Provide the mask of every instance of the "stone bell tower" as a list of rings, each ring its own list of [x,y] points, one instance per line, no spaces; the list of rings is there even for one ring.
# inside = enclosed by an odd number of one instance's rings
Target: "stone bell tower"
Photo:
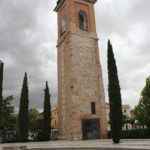
[[[75,140],[84,139],[90,139],[107,138],[107,128],[105,104],[105,99],[103,85],[101,67],[99,59],[99,55],[98,40],[96,32],[94,5],[96,2],[96,0],[58,0],[55,10],[58,14],[58,41],[57,45],[58,51],[58,95],[59,103],[58,101],[59,117],[59,131],[61,139]]]

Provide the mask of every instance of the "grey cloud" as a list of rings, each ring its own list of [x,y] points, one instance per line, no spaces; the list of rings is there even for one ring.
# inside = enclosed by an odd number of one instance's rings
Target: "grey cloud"
[[[55,0],[50,1],[48,0],[10,0],[1,0],[0,3],[0,57],[5,63],[5,72],[4,95],[14,94],[16,106],[18,105],[24,72],[28,72],[29,77],[30,99],[30,105],[41,109],[43,101],[43,89],[45,85],[44,81],[48,80],[49,82],[52,95],[53,103],[55,103],[57,99],[57,52],[56,48],[57,36],[57,21],[56,14],[52,11],[56,2]],[[100,56],[102,64],[106,95],[107,95],[107,52],[106,54],[107,39],[110,38],[114,47],[114,51],[117,63],[122,92],[124,103],[129,103],[133,106],[138,102],[140,91],[144,85],[146,76],[148,76],[150,67],[149,58],[150,54],[149,47],[150,49],[149,38],[150,22],[148,18],[150,13],[149,7],[150,3],[148,0],[122,0],[124,1],[116,0],[105,0],[97,2],[96,6],[96,14],[97,30],[100,40],[99,44],[100,46]]]
[[[51,28],[51,19],[53,19],[55,15],[51,11],[49,14],[49,1],[47,0],[46,1],[40,0],[38,2],[35,0],[25,1],[15,0],[11,1],[7,0],[0,0],[0,22],[2,22],[0,25],[0,57],[5,63],[5,70],[4,91],[4,95],[9,95],[13,94],[15,97],[15,103],[17,107],[18,105],[24,72],[27,72],[29,77],[30,101],[30,105],[35,107],[41,108],[43,101],[43,90],[45,86],[45,81],[48,80],[49,82],[53,101],[56,101],[57,90],[56,55],[56,50],[55,46],[57,33],[56,36],[54,31],[55,27]],[[55,25],[57,21],[53,21],[53,25]]]
[[[150,2],[146,0],[143,1],[139,0],[133,0],[131,1],[127,0],[123,1],[117,0],[103,0],[105,1],[100,1],[96,7],[96,16],[99,38],[100,36],[101,58],[100,56],[103,66],[103,72],[105,87],[107,96],[107,83],[108,85],[107,76],[107,51],[106,47],[107,43],[107,39],[110,38],[112,42],[117,63],[118,68],[119,76],[122,92],[123,102],[131,104],[133,106],[137,104],[140,96],[140,92],[144,85],[145,79],[150,73],[149,71],[150,67],[149,59],[150,53],[149,49],[150,47],[149,37],[150,23],[149,19],[150,10],[149,8]]]

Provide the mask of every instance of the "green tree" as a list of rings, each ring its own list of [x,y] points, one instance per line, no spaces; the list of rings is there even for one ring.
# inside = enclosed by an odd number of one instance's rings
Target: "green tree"
[[[130,124],[130,120],[129,116],[123,113],[122,118],[122,127],[126,128],[127,131],[128,128],[128,124]]]
[[[37,141],[44,141],[43,134],[44,124],[43,113],[41,113],[36,121],[36,123],[37,135],[34,140]]]
[[[145,124],[145,122],[144,111],[142,107],[144,107],[142,105],[144,104],[141,104],[141,99],[139,103],[136,107],[135,105],[134,112],[135,117],[134,115],[134,117],[136,121],[136,124],[142,126],[146,125]]]
[[[46,87],[44,91],[45,92],[44,101],[44,106],[43,119],[43,123],[42,127],[43,125],[42,134],[42,139],[43,141],[47,141],[50,140],[51,132],[51,108],[50,99],[50,95],[49,91],[48,82],[46,82]]]
[[[0,139],[3,143],[4,142],[14,141],[16,136],[16,117],[14,113],[14,106],[12,105],[13,97],[14,96],[9,96],[5,98],[3,98],[3,76],[4,66],[3,62],[0,61]]]
[[[111,129],[113,141],[114,143],[118,143],[120,142],[122,127],[122,103],[120,89],[119,81],[118,76],[116,62],[114,56],[113,49],[111,44],[109,40],[108,42],[108,83],[109,81],[108,86],[109,101],[110,105],[110,117]]]
[[[27,74],[26,72],[24,77],[23,84],[23,85],[21,93],[20,102],[19,112],[18,119],[18,139],[20,142],[24,142],[28,141],[28,136],[29,120],[29,115],[28,117],[29,113],[28,115],[29,111],[28,113],[29,110],[28,109],[29,105],[28,107],[29,103],[28,92],[28,81]]]
[[[136,121],[137,119],[138,121],[138,123],[143,126],[146,125],[149,129],[150,127],[150,78],[149,76],[146,80],[146,84],[141,93],[141,96],[140,101],[138,105],[137,107],[136,105],[134,112]]]
[[[38,110],[34,108],[33,108],[29,110],[29,132],[32,139],[33,140],[37,140],[39,129],[38,121],[40,116],[40,114]]]
[[[7,142],[16,141],[16,115],[14,113],[14,106],[12,104],[13,100],[13,96],[8,96],[7,98],[3,99],[3,103],[2,107],[3,105],[2,113],[3,117],[2,118],[2,127],[3,133],[2,131],[3,142]]]

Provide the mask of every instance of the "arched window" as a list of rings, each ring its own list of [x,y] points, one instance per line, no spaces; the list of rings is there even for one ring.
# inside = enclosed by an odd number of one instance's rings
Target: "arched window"
[[[87,16],[86,12],[82,11],[80,11],[79,14],[79,28],[82,30],[87,31],[88,29],[88,23]]]

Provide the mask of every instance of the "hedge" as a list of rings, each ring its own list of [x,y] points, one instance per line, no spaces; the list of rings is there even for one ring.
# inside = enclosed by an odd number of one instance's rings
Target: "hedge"
[[[150,137],[150,129],[131,129],[129,130],[123,130],[121,134],[121,139],[149,139]],[[111,131],[108,132],[108,137],[111,138]]]

